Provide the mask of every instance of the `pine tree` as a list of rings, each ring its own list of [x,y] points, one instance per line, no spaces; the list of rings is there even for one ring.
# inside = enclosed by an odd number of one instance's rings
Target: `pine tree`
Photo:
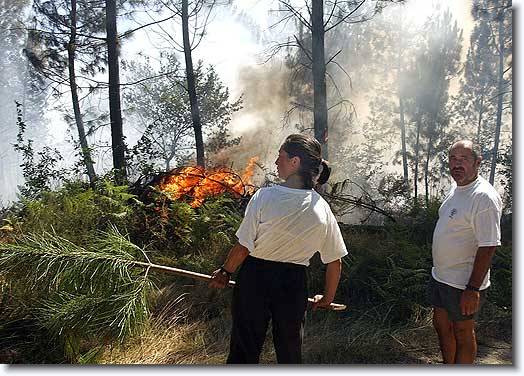
[[[50,84],[55,95],[61,97],[65,86],[69,90],[80,147],[80,152],[85,170],[93,186],[96,178],[91,152],[84,123],[79,96],[80,89],[77,76],[81,74],[93,75],[97,72],[102,70],[105,63],[103,51],[102,37],[98,36],[103,30],[103,21],[102,2],[95,3],[83,0],[63,0],[59,1],[35,0],[33,4],[35,25],[28,29],[32,46],[26,50],[26,55],[36,69]]]
[[[137,144],[131,150],[136,158],[130,162],[137,173],[149,173],[158,169],[167,171],[186,162],[192,155],[195,145],[195,140],[192,134],[192,121],[190,101],[185,84],[185,75],[174,53],[167,53],[160,56],[160,67],[158,71],[152,67],[148,58],[143,63],[129,62],[124,65],[128,71],[130,80],[136,81],[146,77],[156,77],[143,81],[141,85],[128,88],[124,91],[124,99],[128,113],[133,115],[139,130],[142,134]],[[205,68],[201,60],[194,69],[195,86],[199,94],[197,98],[201,116],[202,133],[208,137],[206,148],[209,154],[238,143],[240,139],[235,139],[230,136],[228,127],[232,114],[241,108],[242,99],[230,102],[229,91],[220,80],[213,66]]]
[[[0,206],[6,205],[16,198],[16,186],[23,183],[23,178],[19,166],[21,162],[13,147],[16,142],[17,130],[17,112],[16,101],[22,104],[22,115],[30,126],[26,130],[25,136],[34,141],[34,145],[39,147],[45,145],[48,134],[43,120],[45,112],[45,102],[48,94],[40,77],[33,70],[24,53],[31,43],[28,39],[28,34],[23,25],[27,21],[31,3],[25,0],[1,0],[0,5],[0,108],[2,108],[2,115],[0,119],[0,131],[2,135],[0,142]]]
[[[414,193],[414,201],[418,203],[418,184],[420,180],[424,179],[425,196],[425,204],[429,204],[430,190],[434,183],[440,180],[442,165],[442,155],[449,147],[449,140],[451,136],[448,128],[450,117],[447,106],[449,85],[451,78],[456,77],[460,72],[460,57],[462,32],[454,21],[449,11],[445,11],[429,18],[425,25],[416,59],[410,69],[411,81],[409,85],[410,104],[407,106],[411,120],[416,124],[409,137],[411,146],[413,150],[412,160]],[[423,170],[422,176],[420,172],[421,166]]]

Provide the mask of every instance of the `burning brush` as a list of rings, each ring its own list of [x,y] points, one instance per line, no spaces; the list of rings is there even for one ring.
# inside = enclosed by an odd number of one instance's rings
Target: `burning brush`
[[[239,175],[230,168],[222,167],[207,170],[199,166],[191,167],[185,167],[177,169],[162,178],[158,186],[159,190],[165,194],[172,200],[178,200],[184,198],[190,200],[189,205],[194,208],[201,206],[203,202],[207,197],[220,195],[226,192],[232,193],[236,197],[243,197],[250,196],[255,192],[255,187],[251,181],[258,157],[251,157],[242,175]]]

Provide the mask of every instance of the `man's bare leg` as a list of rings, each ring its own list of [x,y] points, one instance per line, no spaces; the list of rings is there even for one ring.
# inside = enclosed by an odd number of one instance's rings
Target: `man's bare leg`
[[[474,321],[472,318],[471,320],[457,321],[453,322],[453,329],[454,335],[456,339],[456,363],[461,364],[473,364],[476,356],[477,348],[476,338],[474,328]]]
[[[446,310],[442,308],[438,307],[433,307],[433,324],[437,333],[439,339],[439,343],[441,351],[443,358],[443,362],[447,364],[451,364],[455,363],[457,345],[454,332],[453,322],[450,321]]]

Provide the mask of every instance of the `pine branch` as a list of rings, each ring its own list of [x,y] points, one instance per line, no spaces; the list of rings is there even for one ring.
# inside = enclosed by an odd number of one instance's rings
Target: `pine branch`
[[[154,285],[138,258],[143,258],[142,250],[113,228],[110,232],[104,233],[87,248],[83,248],[55,234],[47,233],[24,236],[16,244],[0,244],[0,277],[12,285],[28,286],[33,299],[33,312],[40,324],[63,341],[66,349],[74,352],[80,339],[95,336],[102,338],[121,340],[138,332],[149,316],[147,298]],[[80,354],[69,354],[76,359]]]

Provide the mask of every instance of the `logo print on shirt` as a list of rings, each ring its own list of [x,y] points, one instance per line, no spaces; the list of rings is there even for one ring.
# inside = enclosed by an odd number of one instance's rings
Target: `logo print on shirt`
[[[453,218],[456,213],[457,213],[457,209],[455,208],[453,208],[450,213],[449,218]]]

